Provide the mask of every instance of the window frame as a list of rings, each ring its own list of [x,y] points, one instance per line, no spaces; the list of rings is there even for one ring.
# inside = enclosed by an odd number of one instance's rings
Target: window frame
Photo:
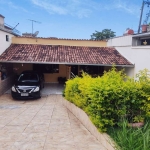
[[[6,35],[6,42],[9,42],[9,35]]]

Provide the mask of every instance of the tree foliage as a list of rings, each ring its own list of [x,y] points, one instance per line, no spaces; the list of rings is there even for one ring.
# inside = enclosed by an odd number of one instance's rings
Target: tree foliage
[[[94,31],[96,32],[92,34],[91,37],[92,40],[102,40],[111,38],[117,36],[114,34],[116,33],[110,30],[112,29],[106,29],[102,30],[102,32],[96,31]]]

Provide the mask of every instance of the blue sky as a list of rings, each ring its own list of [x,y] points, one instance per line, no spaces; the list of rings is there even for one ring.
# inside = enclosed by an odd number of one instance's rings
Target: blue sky
[[[27,19],[32,19],[41,22],[40,24],[34,22],[34,32],[39,30],[39,37],[55,37],[62,38],[83,39],[90,39],[90,36],[95,30],[100,31],[104,29],[111,29],[115,32],[117,36],[121,36],[125,31],[127,27],[131,28],[136,31],[138,30],[138,27],[140,15],[140,9],[142,4],[142,0],[0,0],[0,12],[5,18],[5,23],[6,23],[14,27],[18,23],[17,29],[22,33],[27,32],[32,32],[32,23]],[[146,13],[150,10],[145,5],[143,20],[146,18]]]

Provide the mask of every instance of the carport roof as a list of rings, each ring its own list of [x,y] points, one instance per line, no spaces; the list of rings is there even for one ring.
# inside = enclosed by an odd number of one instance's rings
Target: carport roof
[[[67,64],[94,65],[105,65],[110,66],[114,64],[117,66],[127,66],[131,67],[135,66],[124,57],[115,49],[114,48],[102,47],[94,47],[78,46],[74,46],[54,45],[49,45],[29,44],[11,44],[9,48],[8,48],[4,51],[0,57],[0,62],[24,63],[43,63],[48,64],[46,63],[53,64]]]

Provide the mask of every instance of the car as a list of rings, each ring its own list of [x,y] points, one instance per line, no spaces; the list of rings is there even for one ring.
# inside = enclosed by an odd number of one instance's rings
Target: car
[[[12,86],[11,90],[11,94],[14,100],[15,99],[23,99],[40,98],[41,96],[41,89],[44,88],[44,75],[41,73],[39,73],[35,71],[25,71],[20,74],[20,75],[16,80],[14,85]]]

